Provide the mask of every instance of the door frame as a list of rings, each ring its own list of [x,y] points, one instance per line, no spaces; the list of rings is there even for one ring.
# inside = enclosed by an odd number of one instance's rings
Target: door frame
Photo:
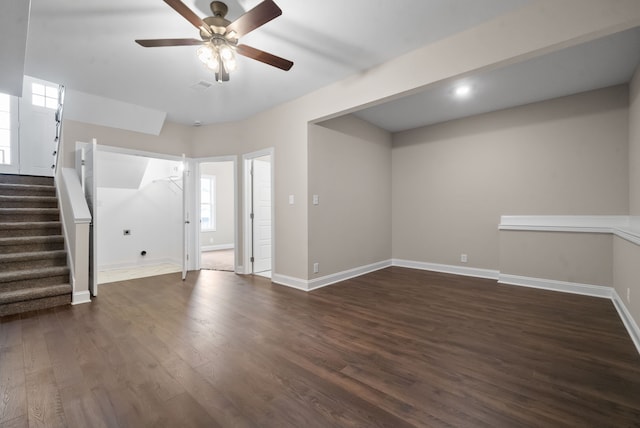
[[[271,271],[273,276],[276,258],[275,225],[276,221],[275,216],[275,149],[271,147],[242,155],[243,179],[243,224],[244,228],[243,245],[243,261],[245,274],[253,274],[253,265],[251,262],[251,250],[253,239],[253,233],[250,215],[251,215],[252,193],[251,189],[252,179],[249,163],[254,159],[265,156],[270,156],[271,160],[271,231]]]
[[[234,267],[236,273],[243,273],[243,267],[238,264],[239,225],[238,216],[239,209],[238,186],[238,170],[237,165],[239,156],[233,155],[227,156],[220,156],[200,158],[193,159],[195,175],[193,190],[194,197],[192,209],[194,221],[193,232],[195,236],[194,241],[194,253],[199,255],[193,259],[195,260],[194,270],[201,270],[201,256],[200,223],[201,219],[200,206],[200,189],[201,163],[229,162],[233,162],[233,184],[234,206]]]
[[[9,174],[18,174],[19,172],[20,161],[19,142],[19,98],[8,94],[4,94],[9,96],[10,110],[10,152],[11,162],[8,164],[0,164],[0,173]]]

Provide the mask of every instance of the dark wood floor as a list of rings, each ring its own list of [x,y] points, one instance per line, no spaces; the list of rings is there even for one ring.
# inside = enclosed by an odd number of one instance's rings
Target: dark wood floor
[[[500,285],[490,281],[398,268],[391,268],[309,293],[270,284],[267,279],[236,276],[232,273],[211,271],[190,274],[185,284],[174,274],[105,285],[94,303],[0,319],[0,423],[1,427],[46,426],[95,427],[189,426],[198,427],[403,427],[407,426],[500,427],[621,427],[640,426],[640,358],[609,300]]]

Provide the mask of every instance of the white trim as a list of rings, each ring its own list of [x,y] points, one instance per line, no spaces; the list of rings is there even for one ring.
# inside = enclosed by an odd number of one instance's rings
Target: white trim
[[[636,348],[640,354],[640,328],[631,315],[623,301],[618,294],[614,288],[612,294],[612,299],[614,306],[616,309]]]
[[[201,252],[215,251],[222,250],[230,249],[234,249],[235,247],[233,243],[229,243],[231,244],[221,244],[217,245],[203,246],[200,248]]]
[[[612,298],[613,287],[576,283],[538,278],[519,276],[499,273],[498,283],[519,286],[576,294],[602,298]]]
[[[144,266],[152,266],[164,264],[174,264],[182,267],[182,261],[178,259],[166,258],[159,258],[155,259],[146,259],[135,262],[131,262],[115,263],[106,265],[102,265],[98,266],[97,271],[108,271],[124,269],[133,268]]]
[[[309,281],[289,276],[273,273],[272,275],[271,282],[281,285],[293,288],[304,291],[309,291],[308,286]]]
[[[481,278],[498,280],[499,271],[486,269],[465,267],[452,265],[439,264],[398,259],[393,259],[392,264],[394,266],[439,272],[465,276],[477,277]]]
[[[637,227],[637,223],[633,217],[616,215],[618,216],[510,216],[501,216],[500,222],[498,230],[527,231],[571,232],[588,233],[611,233],[628,241],[640,246],[640,231]]]
[[[86,291],[74,292],[73,291],[71,305],[75,305],[87,303],[91,303],[91,301],[90,297],[91,297],[90,293],[87,289]]]
[[[272,282],[278,284],[305,291],[310,291],[363,275],[369,273],[392,266],[392,260],[383,261],[343,271],[317,278],[307,280],[274,273],[271,278]]]
[[[307,288],[309,291],[324,287],[333,284],[379,270],[392,266],[392,260],[387,260],[379,262],[350,269],[344,271],[313,279],[307,281]]]
[[[235,273],[238,274],[245,274],[244,270],[244,266],[240,265],[237,265],[235,268]]]

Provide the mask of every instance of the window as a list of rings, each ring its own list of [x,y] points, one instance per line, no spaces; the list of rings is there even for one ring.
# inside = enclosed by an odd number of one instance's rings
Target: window
[[[54,110],[58,108],[58,88],[53,86],[45,85],[37,83],[32,83],[32,104],[36,106],[49,108]]]
[[[201,209],[201,231],[216,231],[216,176],[201,176],[201,195],[200,199]]]
[[[10,96],[6,94],[0,94],[0,164],[4,164],[6,165],[11,164],[11,111],[10,107],[11,103]]]

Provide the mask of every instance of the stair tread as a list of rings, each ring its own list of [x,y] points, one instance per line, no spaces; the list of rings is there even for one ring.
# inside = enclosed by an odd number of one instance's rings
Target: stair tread
[[[0,189],[3,188],[9,188],[24,189],[28,188],[49,189],[55,189],[55,185],[30,184],[10,183],[4,183],[0,182]]]
[[[69,274],[70,270],[67,266],[58,266],[54,267],[46,267],[30,269],[24,269],[4,272],[0,272],[0,283],[5,282],[16,281],[55,276],[65,275]]]
[[[55,196],[28,195],[0,195],[0,201],[26,201],[24,202],[31,201],[57,201],[57,197]]]
[[[12,262],[26,260],[37,260],[47,258],[55,258],[62,257],[66,256],[66,250],[51,250],[49,251],[42,251],[24,252],[4,254],[0,254],[0,263]]]
[[[72,293],[72,286],[67,283],[64,284],[50,285],[25,289],[0,291],[0,305],[17,302],[33,300],[37,299],[68,294]]]
[[[64,240],[64,237],[61,235],[43,235],[41,236],[29,236],[7,237],[0,237],[0,245],[6,245],[27,244],[31,243],[54,242],[59,242]]]
[[[0,213],[9,213],[7,214],[16,213],[45,213],[50,214],[59,212],[59,208],[35,208],[21,207],[19,208],[0,208]]]

